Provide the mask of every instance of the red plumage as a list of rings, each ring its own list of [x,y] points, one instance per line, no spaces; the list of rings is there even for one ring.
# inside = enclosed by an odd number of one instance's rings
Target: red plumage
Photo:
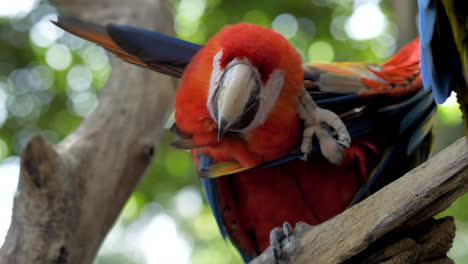
[[[176,99],[176,120],[178,128],[185,134],[192,137],[193,144],[200,146],[192,151],[193,157],[198,165],[200,155],[206,155],[212,158],[215,163],[235,161],[246,167],[256,166],[264,162],[277,159],[291,152],[299,146],[302,138],[302,125],[296,112],[297,97],[303,82],[303,72],[300,56],[284,37],[270,29],[248,24],[226,27],[216,35],[199,51],[185,71]],[[292,223],[303,221],[309,224],[318,224],[345,210],[381,160],[386,150],[398,140],[398,126],[389,121],[387,126],[380,128],[374,135],[355,139],[350,147],[345,150],[343,162],[338,166],[332,165],[319,154],[315,153],[309,156],[308,161],[294,160],[276,166],[253,169],[214,179],[223,223],[230,238],[237,247],[249,256],[254,256],[265,249],[269,244],[269,232],[275,227],[281,226],[285,221]],[[220,67],[225,67],[232,58],[247,58],[254,66],[258,67],[264,83],[275,68],[285,71],[285,80],[281,93],[275,106],[265,123],[253,130],[245,133],[229,132],[219,143],[217,137],[217,124],[211,117],[207,107],[207,101],[210,77],[213,69],[213,56],[223,48],[223,54]],[[359,64],[316,64],[312,66],[343,76],[365,88],[362,94],[374,89],[378,91],[410,77],[419,79],[419,52],[416,48],[417,39],[408,48],[386,63],[378,70]],[[413,90],[405,90],[399,94],[415,92],[421,88],[420,81],[413,82]],[[369,78],[370,73],[380,78]]]
[[[271,29],[249,24],[242,24],[226,27],[212,38],[192,59],[184,72],[183,67],[197,49],[197,45],[145,30],[123,25],[110,25],[105,27],[62,16],[57,23],[60,27],[81,37],[97,43],[129,62],[178,77],[183,70],[183,78],[177,93],[175,115],[177,127],[190,147],[197,147],[191,152],[198,167],[203,157],[209,157],[217,165],[227,162],[243,169],[259,165],[282,157],[297,149],[301,143],[303,127],[296,110],[299,95],[304,83],[313,95],[323,96],[322,107],[329,107],[339,115],[354,132],[352,145],[345,149],[342,163],[338,166],[330,164],[319,152],[310,154],[307,161],[293,160],[269,167],[252,169],[213,179],[203,179],[202,184],[208,181],[214,189],[207,191],[208,199],[216,199],[213,210],[217,219],[232,241],[245,255],[253,257],[269,245],[269,231],[287,221],[294,224],[300,220],[310,224],[317,224],[330,218],[346,209],[364,183],[379,169],[385,168],[379,174],[380,185],[387,183],[426,159],[429,147],[425,144],[430,137],[430,124],[434,111],[431,94],[420,91],[421,85],[419,58],[419,39],[414,41],[382,65],[363,63],[311,63],[302,67],[300,55],[286,39]],[[232,59],[248,59],[249,63],[258,70],[264,89],[273,72],[280,69],[284,74],[284,81],[279,96],[264,123],[246,132],[229,132],[218,142],[218,125],[211,117],[207,104],[214,57],[220,50],[224,50],[219,65],[224,69]],[[347,94],[342,97],[336,95],[341,93]]]
[[[216,161],[236,160],[245,166],[257,165],[263,162],[276,159],[287,154],[298,145],[301,136],[300,123],[296,111],[297,98],[303,81],[303,70],[300,56],[284,37],[271,29],[245,23],[237,25],[225,27],[222,31],[209,40],[207,44],[196,54],[185,71],[176,97],[175,118],[179,129],[185,134],[191,136],[195,145],[202,146],[210,146],[204,150]],[[282,69],[285,73],[285,79],[283,88],[274,108],[263,125],[241,137],[236,134],[228,134],[218,143],[216,122],[212,119],[206,106],[209,83],[213,67],[213,56],[222,49],[223,50],[222,63],[236,55],[239,58],[248,58],[252,64],[263,68],[264,76],[273,69]]]

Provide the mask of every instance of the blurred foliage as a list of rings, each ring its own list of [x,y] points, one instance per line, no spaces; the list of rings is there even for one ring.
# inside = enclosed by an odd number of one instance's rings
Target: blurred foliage
[[[97,94],[104,84],[111,69],[104,50],[56,29],[49,21],[57,15],[57,10],[46,1],[32,1],[31,11],[8,14],[0,13],[0,159],[19,154],[31,135],[39,133],[51,142],[57,143],[73,131],[97,103]],[[190,41],[203,43],[225,25],[243,21],[271,27],[283,34],[297,47],[304,60],[339,61],[351,60],[381,62],[395,52],[398,35],[392,16],[391,1],[359,0],[236,1],[220,0],[170,0],[174,11],[177,36]],[[128,202],[120,218],[99,254],[96,263],[153,263],[135,246],[142,241],[159,254],[167,241],[155,242],[162,237],[154,237],[154,246],[151,240],[142,240],[134,234],[151,235],[150,228],[152,219],[158,223],[166,224],[169,231],[175,226],[177,234],[186,246],[191,263],[203,264],[212,263],[241,263],[240,258],[232,246],[222,240],[208,206],[202,202],[202,193],[189,154],[168,147],[174,136],[165,132],[156,157],[143,180]],[[453,103],[442,107],[436,130],[436,150],[439,150],[462,135],[457,105]],[[464,209],[468,203],[467,195],[454,204],[445,214],[455,215],[460,227],[455,248],[467,241],[468,214]],[[355,35],[350,27],[362,20],[362,16],[352,19],[362,5],[372,11],[366,15],[375,18],[375,24],[381,23],[375,36]],[[459,250],[452,254],[459,264],[468,262],[468,255]],[[182,254],[177,248],[168,253],[174,256]],[[372,23],[365,26],[372,29]]]

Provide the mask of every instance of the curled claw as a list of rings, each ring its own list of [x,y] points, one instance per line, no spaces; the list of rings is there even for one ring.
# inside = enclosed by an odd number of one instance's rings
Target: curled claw
[[[275,261],[275,264],[279,264],[280,263],[281,251],[281,243],[285,238],[287,242],[290,242],[291,237],[294,231],[292,227],[288,222],[284,222],[283,226],[282,228],[278,227],[274,228],[270,233],[270,247],[272,251],[273,257]]]
[[[293,231],[294,231],[292,227],[289,223],[290,222],[284,222],[283,226],[283,230],[285,237],[286,235],[287,242],[290,242]]]
[[[322,155],[333,164],[340,164],[342,160],[344,151],[342,147],[349,147],[351,143],[351,138],[344,123],[342,121],[334,112],[318,107],[310,96],[303,87],[301,95],[299,98],[298,113],[302,120],[304,120],[305,128],[303,134],[303,140],[301,146],[301,150],[304,154],[301,159],[306,160],[312,148],[312,139],[315,135],[319,142]],[[333,135],[337,135],[338,139],[334,139]]]

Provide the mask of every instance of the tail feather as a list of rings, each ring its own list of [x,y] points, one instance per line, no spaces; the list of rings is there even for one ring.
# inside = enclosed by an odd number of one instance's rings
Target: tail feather
[[[181,40],[159,33],[143,29],[125,25],[120,25],[112,24],[105,26],[83,21],[70,17],[60,16],[54,24],[66,31],[77,36],[97,44],[112,52],[125,61],[176,77],[180,77],[194,54],[199,50],[201,46],[196,44]]]
[[[385,68],[401,68],[405,66],[413,66],[418,63],[419,63],[420,55],[419,44],[420,46],[420,38],[418,37],[409,43],[401,49],[382,65]]]
[[[304,68],[306,81],[305,83],[306,87],[324,92],[346,94],[357,94],[362,97],[381,95],[391,96],[396,97],[411,94],[421,89],[422,85],[420,74],[420,64],[419,37],[411,42],[386,62],[381,65],[366,63],[343,62],[327,63],[312,63],[306,64]]]
[[[142,66],[146,66],[145,63],[135,56],[128,53],[121,49],[112,39],[108,33],[106,27],[97,24],[86,22],[70,17],[60,16],[57,21],[50,21],[64,30],[72,34],[89,41],[93,42],[114,53],[119,57],[131,63],[136,64]]]

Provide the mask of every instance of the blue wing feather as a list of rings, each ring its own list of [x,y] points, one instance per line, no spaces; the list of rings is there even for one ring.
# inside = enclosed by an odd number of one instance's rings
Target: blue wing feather
[[[367,182],[360,190],[353,200],[350,206],[354,205],[362,199],[369,191],[373,186],[373,185],[389,165],[397,150],[402,146],[405,148],[406,155],[410,156],[431,131],[431,126],[436,112],[433,98],[431,92],[422,90],[412,98],[402,104],[397,108],[389,110],[387,114],[389,114],[388,118],[392,117],[401,118],[399,130],[400,139],[398,144],[396,144],[386,151],[380,163],[373,171],[370,175]]]
[[[425,114],[426,116],[427,109],[433,109],[435,108],[430,106],[433,104],[433,96],[429,93],[425,91],[420,91],[421,94],[425,94],[426,96],[421,98],[417,101],[415,101],[411,104],[405,107],[409,110],[408,111],[403,118],[400,123],[400,134],[402,134],[410,128],[416,120],[420,120]],[[402,108],[402,112],[403,111],[407,110]]]
[[[389,163],[391,161],[394,154],[397,149],[397,145],[393,145],[384,155],[382,160],[379,164],[374,170],[369,177],[367,182],[366,183],[359,191],[355,196],[353,200],[350,204],[349,206],[352,206],[356,204],[363,199],[373,185],[379,177],[384,171],[384,170]]]
[[[383,109],[374,109],[374,111],[370,111],[358,119],[353,119],[348,122],[345,122],[349,133],[352,139],[355,139],[369,134],[383,126],[390,120],[400,120],[400,135],[406,134],[417,126],[421,127],[413,133],[418,134],[412,138],[409,149],[414,149],[430,131],[428,130],[421,130],[423,124],[425,124],[435,113],[434,99],[430,91],[421,90],[416,94],[405,101],[397,104],[395,107],[387,107]],[[279,159],[264,163],[251,169],[275,166],[302,157],[303,153],[298,150],[291,153]],[[331,102],[341,104],[341,98],[348,102],[351,99],[359,99],[359,96],[341,95],[334,95],[328,94],[328,98],[317,99],[314,95],[314,99],[322,108],[324,103],[329,103]],[[313,140],[312,152],[320,152],[320,147],[317,141]]]
[[[201,178],[201,183],[203,188],[210,207],[212,211],[221,233],[224,239],[228,235],[224,225],[222,218],[217,192],[216,188],[215,179],[211,179]],[[199,170],[204,169],[212,165],[213,163],[212,159],[206,155],[201,155],[199,162]]]
[[[175,76],[181,76],[185,68],[195,54],[202,46],[197,44],[182,40],[156,32],[140,28],[127,25],[110,24],[106,28],[109,35],[116,44],[125,51],[137,57],[146,63],[150,68],[154,67],[154,70]],[[162,66],[162,70],[157,67]],[[163,71],[165,67],[167,70]]]
[[[419,20],[418,20],[421,42],[420,46],[421,56],[421,69],[423,85],[425,89],[432,89],[434,95],[435,101],[439,104],[443,103],[449,96],[453,88],[455,76],[460,70],[457,59],[456,48],[452,38],[441,37],[440,34],[450,34],[451,30],[450,26],[443,26],[446,22],[443,14],[443,10],[438,9],[439,4],[432,0],[418,0],[419,12]],[[444,27],[438,29],[436,27]]]
[[[415,151],[418,146],[422,143],[425,138],[430,132],[432,128],[433,123],[436,116],[435,114],[436,110],[434,107],[431,111],[425,118],[417,128],[409,140],[407,147],[406,154],[409,155]]]
[[[223,238],[225,239],[230,237],[225,227],[221,212],[216,185],[216,180],[218,179],[200,178],[202,187],[205,192],[206,198],[214,216]],[[199,161],[199,169],[205,169],[213,164],[213,160],[209,156],[205,155],[201,155]],[[253,258],[249,256],[243,251],[234,244],[245,262],[246,263],[250,262]]]

